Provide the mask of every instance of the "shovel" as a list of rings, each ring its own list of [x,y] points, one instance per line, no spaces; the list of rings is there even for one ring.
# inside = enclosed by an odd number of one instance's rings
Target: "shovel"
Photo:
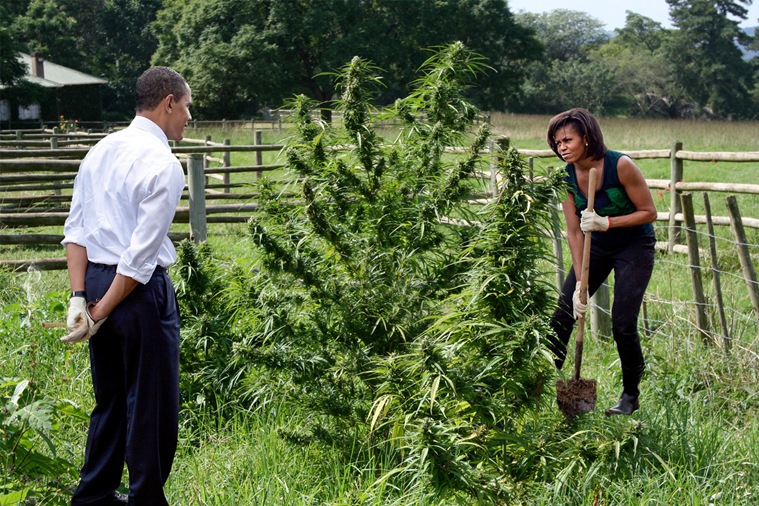
[[[597,394],[597,380],[580,378],[580,372],[582,359],[585,318],[584,313],[578,320],[578,329],[576,334],[574,372],[574,377],[565,382],[561,380],[556,381],[557,402],[560,410],[570,419],[577,415],[589,412],[595,409]],[[581,274],[580,299],[582,303],[587,304],[587,297],[590,249],[591,245],[591,232],[586,232],[584,239]],[[594,206],[597,172],[595,168],[591,168],[589,173],[588,204],[587,209],[592,211]]]

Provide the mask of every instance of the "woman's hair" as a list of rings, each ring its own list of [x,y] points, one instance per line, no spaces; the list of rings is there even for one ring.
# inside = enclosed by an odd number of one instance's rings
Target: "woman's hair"
[[[135,93],[136,97],[136,108],[137,112],[155,109],[166,96],[173,94],[175,99],[179,100],[187,94],[189,89],[187,82],[179,73],[168,67],[157,66],[147,69],[137,80]]]
[[[596,118],[588,110],[581,108],[574,108],[556,115],[549,122],[547,137],[547,142],[556,155],[563,159],[557,149],[555,138],[556,133],[559,129],[568,127],[572,128],[586,140],[587,144],[587,155],[594,160],[598,160],[602,158],[606,155],[607,149],[604,143],[603,136],[600,126]]]

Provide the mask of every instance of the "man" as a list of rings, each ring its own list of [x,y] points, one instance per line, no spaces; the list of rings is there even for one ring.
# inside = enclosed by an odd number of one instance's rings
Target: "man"
[[[69,333],[61,341],[75,343],[89,340],[91,371],[96,404],[91,416],[81,479],[72,499],[72,506],[126,504],[128,498],[118,493],[125,461],[129,472],[129,505],[167,505],[163,491],[176,451],[178,431],[179,379],[179,313],[174,290],[166,268],[177,259],[175,249],[167,235],[185,184],[181,164],[171,152],[168,140],[181,140],[190,117],[191,91],[185,79],[169,67],[154,67],[144,72],[136,83],[136,116],[128,128],[104,137],[85,157],[76,176],[70,214],[64,227],[67,262],[72,293],[67,324]]]

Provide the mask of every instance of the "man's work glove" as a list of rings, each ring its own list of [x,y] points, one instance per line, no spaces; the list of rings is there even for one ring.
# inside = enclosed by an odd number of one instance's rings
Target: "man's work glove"
[[[70,300],[67,318],[67,329],[69,334],[60,339],[65,342],[78,342],[87,333],[88,329],[86,321],[86,301],[85,297],[79,296],[72,296]]]
[[[73,331],[69,328],[70,333],[67,335],[61,338],[61,341],[73,344],[86,341],[96,334],[99,329],[106,320],[107,317],[94,321],[90,313],[89,308],[95,305],[97,302],[92,302],[85,306],[83,316],[76,320],[77,324]]]
[[[581,212],[581,218],[580,227],[583,232],[606,231],[610,228],[610,219],[606,216],[600,216],[595,213],[595,211],[590,211],[586,209]]]
[[[573,303],[573,314],[575,319],[578,319],[585,314],[586,310],[586,304],[583,304],[580,300],[580,292],[581,282],[576,282],[576,287],[572,297]]]

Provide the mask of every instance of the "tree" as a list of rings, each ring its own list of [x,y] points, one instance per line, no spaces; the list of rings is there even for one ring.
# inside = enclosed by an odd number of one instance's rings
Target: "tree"
[[[150,60],[157,46],[157,39],[151,30],[151,25],[162,6],[162,0],[89,0],[85,2],[78,0],[58,0],[64,9],[76,20],[78,27],[86,27],[77,39],[77,47],[80,54],[84,55],[80,68],[90,73],[104,77],[109,81],[103,95],[105,114],[106,119],[130,119],[134,112],[134,86],[139,75],[150,66]]]
[[[721,116],[756,117],[756,112],[751,106],[750,91],[753,87],[752,66],[745,60],[737,42],[748,44],[747,35],[738,27],[739,21],[746,19],[747,11],[743,5],[750,5],[751,0],[667,0],[674,25],[678,28],[667,48],[668,55],[675,67],[677,81],[702,112]]]
[[[27,69],[23,62],[19,59],[19,55],[25,48],[20,41],[21,37],[18,32],[18,27],[13,23],[19,12],[12,10],[13,4],[1,3],[0,8],[0,99],[7,100],[12,103],[26,105],[36,102],[41,95],[42,91],[40,87],[26,80]]]
[[[530,78],[525,86],[523,108],[532,113],[550,114],[576,107],[583,107],[600,114],[615,97],[615,92],[618,88],[615,71],[602,58],[597,61],[583,61],[572,59],[567,61],[555,60],[545,64],[532,65]]]
[[[12,25],[13,15],[6,4],[0,4],[0,89],[14,86],[23,78],[26,73],[26,68],[22,62],[18,59],[18,54],[22,49],[22,45],[19,43],[17,29]]]
[[[592,53],[591,59],[595,61],[604,61],[607,67],[613,70],[615,85],[628,103],[628,114],[639,116],[664,117],[676,117],[680,115],[684,92],[677,84],[675,70],[664,49],[671,35],[671,31],[663,29],[661,24],[649,18],[628,11],[625,25],[615,37]]]
[[[14,8],[10,16],[21,47],[28,52],[41,51],[47,59],[56,63],[106,78],[108,83],[103,92],[105,119],[128,119],[134,112],[134,85],[138,76],[150,66],[150,60],[157,46],[157,39],[150,30],[157,13],[163,6],[163,0],[25,0],[10,3]]]
[[[54,0],[31,0],[25,13],[14,20],[14,28],[20,37],[20,41],[29,53],[40,52],[48,59],[64,66],[79,67],[83,58],[78,52],[76,46],[77,37],[76,20],[66,13],[64,9]]]
[[[604,59],[591,60],[592,51],[608,39],[601,22],[582,12],[559,9],[546,13],[539,14],[522,13],[517,16],[517,21],[533,30],[545,49],[545,59],[530,64],[527,81],[523,89],[523,97],[517,109],[527,112],[538,113],[553,113],[573,107],[585,107],[599,114],[613,100],[617,88],[613,70]]]
[[[661,24],[652,19],[634,12],[626,11],[626,15],[625,26],[619,30],[616,36],[612,39],[614,42],[625,46],[639,48],[651,54],[656,53],[662,46],[664,40],[668,35],[669,32],[664,30]]]
[[[583,12],[564,9],[557,9],[544,13],[520,13],[517,17],[519,23],[534,30],[538,39],[544,45],[546,58],[550,61],[584,60],[589,50],[609,39],[604,30],[604,25],[597,19]]]
[[[501,0],[419,0],[412,2],[380,2],[365,0],[327,0],[320,2],[284,0],[168,0],[155,25],[159,46],[153,59],[154,63],[170,64],[186,75],[197,92],[196,109],[199,114],[227,117],[251,114],[262,104],[278,105],[294,94],[303,93],[324,104],[335,98],[334,83],[326,76],[355,56],[366,58],[385,70],[385,88],[376,96],[379,103],[388,103],[405,93],[409,79],[424,60],[419,48],[434,47],[459,39],[486,57],[495,71],[484,75],[476,93],[480,104],[489,107],[502,107],[517,90],[524,76],[525,64],[539,57],[539,46],[529,30],[516,24],[505,2]]]

